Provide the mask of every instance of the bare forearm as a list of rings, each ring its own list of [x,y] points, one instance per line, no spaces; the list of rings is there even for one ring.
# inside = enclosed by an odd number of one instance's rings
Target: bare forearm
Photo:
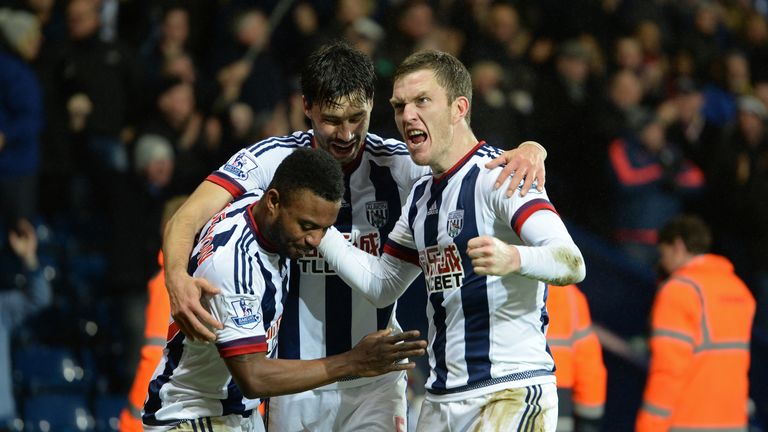
[[[345,353],[333,356],[314,360],[300,360],[266,359],[253,363],[249,356],[241,356],[226,360],[232,371],[232,366],[239,369],[241,363],[247,368],[247,372],[239,378],[233,373],[238,386],[248,398],[263,398],[301,392],[332,383],[346,376],[354,375],[355,373],[350,361],[345,360]]]
[[[164,267],[167,279],[180,273],[185,273],[194,244],[194,239],[196,234],[203,225],[188,217],[178,214],[173,218],[166,225],[164,236],[163,251]]]

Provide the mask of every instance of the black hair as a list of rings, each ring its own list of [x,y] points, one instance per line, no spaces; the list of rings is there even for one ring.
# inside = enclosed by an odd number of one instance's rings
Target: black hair
[[[709,251],[712,239],[712,236],[709,228],[703,220],[697,216],[691,215],[682,215],[674,218],[667,222],[659,232],[658,242],[661,244],[672,244],[676,238],[680,238],[683,242],[689,252],[695,255],[705,253]]]
[[[277,169],[268,188],[277,190],[282,200],[289,202],[293,194],[302,189],[307,189],[323,199],[334,202],[341,200],[345,192],[344,181],[344,176],[339,162],[328,153],[324,151],[303,148],[295,151],[283,160]]]
[[[342,41],[336,41],[323,46],[310,55],[301,73],[301,84],[302,92],[307,104],[311,107],[315,104],[335,106],[340,104],[344,98],[349,98],[349,102],[356,105],[361,105],[373,98],[376,79],[373,64],[369,57]]]
[[[397,69],[393,77],[394,82],[406,75],[423,70],[432,71],[438,84],[445,89],[449,105],[459,97],[463,96],[468,99],[470,107],[465,117],[466,122],[470,125],[471,115],[472,91],[472,83],[470,73],[460,60],[448,53],[434,50],[424,50],[412,54],[403,61]]]

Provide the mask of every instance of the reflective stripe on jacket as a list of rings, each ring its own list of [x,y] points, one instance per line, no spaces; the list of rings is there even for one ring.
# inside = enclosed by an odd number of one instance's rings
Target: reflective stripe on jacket
[[[547,340],[555,361],[558,393],[564,396],[560,402],[561,425],[567,426],[571,415],[587,419],[600,419],[603,414],[606,392],[606,370],[603,362],[602,351],[599,341],[591,326],[591,320],[587,300],[575,285],[561,286],[549,286],[547,302],[547,309],[550,319],[547,335]]]
[[[672,274],[657,293],[652,310],[651,363],[643,401],[636,423],[636,432],[665,431],[747,431],[748,377],[750,332],[756,304],[745,284],[734,274],[732,264],[724,257],[708,254],[697,256]]]

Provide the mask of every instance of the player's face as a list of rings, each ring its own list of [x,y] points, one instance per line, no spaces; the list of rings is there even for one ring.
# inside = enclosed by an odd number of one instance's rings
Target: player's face
[[[312,107],[308,107],[305,100],[304,110],[311,122],[317,146],[328,152],[343,165],[352,162],[357,156],[362,146],[368,131],[372,106],[372,101],[367,101],[362,104],[350,102],[350,98],[342,98],[338,104],[328,104],[314,103]]]
[[[289,202],[281,201],[276,222],[272,228],[272,240],[279,250],[280,254],[295,259],[317,247],[326,231],[335,221],[341,205],[340,201],[336,202],[330,201],[318,196],[307,189],[295,191]]]
[[[448,103],[446,91],[437,82],[432,71],[428,70],[420,70],[400,78],[394,83],[393,94],[391,101],[394,110],[396,124],[407,146],[412,159],[418,165],[429,165],[437,173],[442,172],[449,167],[444,166],[449,157],[448,153],[453,139],[452,111],[455,103]]]

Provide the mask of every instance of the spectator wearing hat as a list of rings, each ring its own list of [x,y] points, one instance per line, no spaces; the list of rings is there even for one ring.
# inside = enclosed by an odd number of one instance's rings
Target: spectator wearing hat
[[[36,74],[29,64],[37,57],[42,37],[38,18],[28,12],[4,8],[0,11],[0,214],[8,226],[15,226],[18,219],[22,218],[31,219],[37,214],[37,176],[39,165],[39,142],[43,124],[43,107],[41,87]]]
[[[147,134],[138,137],[133,150],[133,172],[123,181],[115,181],[112,195],[112,237],[108,254],[108,266],[106,285],[110,287],[109,299],[114,314],[126,336],[124,344],[124,369],[119,372],[134,373],[142,343],[143,313],[147,295],[146,282],[158,271],[157,252],[161,245],[161,234],[158,228],[161,224],[163,208],[168,198],[174,195],[176,189],[174,176],[176,163],[172,145],[164,136]]]

